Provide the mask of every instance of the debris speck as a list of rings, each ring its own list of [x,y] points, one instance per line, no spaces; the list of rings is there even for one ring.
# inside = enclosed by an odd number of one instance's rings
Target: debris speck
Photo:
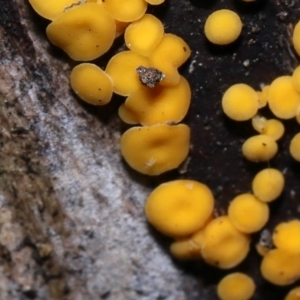
[[[157,69],[151,67],[147,68],[148,67],[139,66],[136,70],[139,76],[139,78],[142,84],[148,87],[153,88],[164,79],[165,75],[160,71]]]

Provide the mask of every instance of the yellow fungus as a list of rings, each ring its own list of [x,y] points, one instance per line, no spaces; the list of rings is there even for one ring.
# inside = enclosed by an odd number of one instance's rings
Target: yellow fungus
[[[159,44],[150,55],[151,66],[161,71],[165,76],[165,77],[160,84],[169,86],[178,84],[180,80],[180,76],[177,69],[180,66],[187,60],[191,53],[190,49],[186,42],[181,38],[173,34],[165,34]]]
[[[240,17],[234,12],[230,10],[226,9],[222,9],[214,12],[208,17],[205,23],[204,31],[206,36],[209,41],[215,44],[220,45],[226,45],[231,43],[235,41],[239,36],[241,32],[242,28],[242,23]]]
[[[123,22],[116,20],[115,19],[116,29],[116,33],[115,38],[116,38],[122,35],[125,31],[129,24],[128,22]]]
[[[259,107],[258,102],[258,98],[257,94],[254,89],[249,86],[245,84],[234,84],[226,90],[223,96],[222,101],[222,107],[225,114],[230,118],[237,121],[243,121],[248,120],[255,116],[257,112]]]
[[[100,68],[94,64],[86,63],[82,63],[74,68],[71,73],[70,78],[70,83],[73,90],[81,99],[91,104],[96,105],[105,105],[111,100],[112,96],[113,89],[112,82],[108,75]]]
[[[61,14],[51,23],[47,27],[46,32],[49,39],[52,43],[63,50],[73,59],[77,61],[85,61],[92,60],[100,56],[109,50],[114,40],[116,29],[115,21],[106,11],[103,6],[95,3],[88,3],[73,8]]]
[[[300,300],[300,286],[298,286],[296,287],[289,291],[289,292],[284,299],[285,300]]]
[[[266,202],[270,202],[278,198],[282,192],[284,187],[285,181],[283,174],[279,170],[272,168],[267,168],[257,173],[252,182],[252,189],[255,196],[262,201]]]
[[[292,253],[282,249],[272,249],[263,257],[260,269],[263,277],[270,282],[277,285],[283,286],[292,284],[297,281],[300,277],[300,255]]]
[[[152,5],[157,5],[161,4],[166,0],[145,0],[146,2]]]
[[[266,135],[257,135],[251,137],[246,140],[242,146],[242,152],[245,157],[249,160],[253,162],[261,162],[268,161],[274,157],[276,155],[278,148],[276,141],[272,138]]]
[[[261,201],[251,194],[241,194],[234,198],[231,202],[228,209],[228,216],[230,220],[235,227],[242,232],[247,233],[253,233],[258,231],[262,229],[265,225],[269,218],[269,208],[267,204]]]
[[[145,14],[142,18],[136,21],[131,23],[127,28],[124,35],[125,41],[126,46],[132,51],[145,56],[149,56],[161,41],[164,33],[164,29],[163,25],[159,19],[154,16],[150,14]]]
[[[292,139],[290,143],[289,150],[291,155],[296,161],[300,162],[300,133],[297,133]]]
[[[232,273],[226,276],[218,283],[217,290],[218,297],[222,300],[247,300],[251,299],[254,294],[255,290],[255,284],[251,277],[247,275],[242,273],[236,272],[237,273]]]
[[[260,254],[261,256],[265,256],[270,250],[269,248],[264,245],[262,245],[259,243],[258,242],[255,246],[256,249],[259,255]]]
[[[121,151],[124,158],[131,167],[141,173],[149,175],[158,175],[164,172],[177,168],[184,160],[188,156],[189,148],[190,130],[188,126],[181,124],[172,126],[163,124],[159,125],[140,127],[134,127],[126,131],[121,138]]]
[[[123,51],[118,53],[110,59],[106,68],[106,72],[111,78],[113,82],[114,86],[114,92],[118,94],[123,96],[127,96],[131,93],[141,88],[142,86],[141,82],[140,82],[138,74],[135,70],[140,66],[149,67],[149,60],[145,57],[131,51]]]
[[[298,92],[300,92],[300,66],[298,66],[294,71],[292,75],[292,77],[293,83]]]
[[[292,40],[294,48],[299,56],[300,56],[300,21],[297,21],[299,22],[295,25],[293,33]]]
[[[275,228],[272,236],[274,245],[279,249],[282,249],[296,254],[300,254],[300,220],[296,219],[288,222],[283,222],[277,225]]]
[[[267,85],[263,87],[262,90],[257,92],[258,96],[259,108],[265,107],[267,105],[268,101],[268,99],[269,85]]]
[[[228,216],[223,216],[215,219],[210,222],[204,230],[204,237],[203,244],[201,252],[203,257],[206,262],[222,269],[228,269],[236,266],[246,257],[249,250],[250,239],[249,236],[243,233],[236,229],[230,220]]]
[[[256,116],[252,118],[252,124],[255,130],[262,134],[272,137],[275,141],[279,140],[283,135],[285,130],[284,126],[282,122],[276,119],[270,119],[268,120],[262,116],[256,115]]]
[[[288,119],[292,118],[296,116],[297,110],[300,104],[300,93],[296,89],[293,83],[292,76],[282,76],[275,79],[271,84],[268,93],[269,100],[268,101],[269,107],[273,114],[279,118],[284,119]]]
[[[131,22],[140,19],[145,13],[147,8],[147,4],[148,3],[143,0],[132,0],[128,1],[128,0],[124,1],[116,0],[105,0],[102,4],[105,8],[111,15],[114,19],[119,21],[126,22]]]
[[[189,85],[185,78],[181,77],[180,82],[175,86],[166,87],[159,85],[153,88],[143,87],[129,95],[124,105],[120,106],[119,115],[123,121],[129,120],[131,125],[133,120],[143,125],[153,125],[159,123],[178,123],[184,118],[190,105],[191,93]]]
[[[178,259],[183,260],[198,259],[202,257],[201,254],[201,247],[190,238],[184,238],[186,239],[181,239],[173,242],[170,247],[170,251],[171,255]]]
[[[260,133],[262,133],[265,129],[266,124],[267,120],[266,118],[262,116],[257,114],[257,115],[254,116],[251,121],[252,121],[252,125],[255,130]]]
[[[199,182],[191,180],[176,180],[159,185],[149,196],[145,205],[145,211],[148,221],[158,230],[167,236],[176,237],[186,237],[201,229],[206,223],[212,214],[214,203],[214,198],[209,188],[205,185]]]

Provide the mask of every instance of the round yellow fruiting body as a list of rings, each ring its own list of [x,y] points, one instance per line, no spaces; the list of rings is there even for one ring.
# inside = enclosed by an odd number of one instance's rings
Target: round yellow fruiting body
[[[257,135],[247,139],[242,146],[242,152],[246,159],[253,162],[262,162],[271,160],[276,154],[278,150],[278,147],[276,141],[272,138],[266,135]]]
[[[138,74],[136,70],[139,66],[149,67],[149,62],[148,58],[138,54],[131,51],[122,51],[113,56],[108,63],[106,69],[107,74],[111,77],[114,87],[114,91],[115,93],[123,96],[127,96],[133,92],[140,89],[142,86]]]
[[[300,300],[300,286],[298,286],[296,287],[289,291],[289,292],[284,299],[285,300]]]
[[[164,32],[164,28],[162,23],[159,19],[154,16],[150,14],[145,14],[142,18],[138,20],[131,23],[127,28],[124,35],[125,41],[126,46],[132,51],[145,56],[149,56],[161,41],[163,37]]]
[[[183,260],[199,259],[202,257],[201,254],[201,249],[199,245],[189,238],[185,238],[176,241],[171,244],[170,248],[170,252],[172,256],[178,259]]]
[[[256,286],[252,278],[247,275],[242,273],[236,272],[237,273],[232,273],[226,276],[218,283],[217,290],[218,297],[222,300],[247,300],[251,299],[254,294]]]
[[[270,248],[266,247],[266,246],[259,243],[258,242],[255,246],[256,249],[259,255],[264,256],[270,251]]]
[[[292,38],[293,45],[295,50],[300,57],[300,21],[297,21],[299,22],[295,25]]]
[[[113,87],[112,82],[108,75],[100,68],[94,64],[87,63],[83,63],[76,66],[72,71],[70,77],[70,83],[73,90],[78,96],[78,97],[87,102],[94,105],[104,105],[111,101],[113,91]]]
[[[267,119],[264,117],[258,114],[254,116],[251,121],[252,123],[253,128],[258,132],[261,133],[265,130]]]
[[[122,35],[123,34],[130,23],[126,22],[122,22],[117,20],[115,20],[116,28],[116,33],[115,38],[116,38]]]
[[[259,108],[265,107],[267,105],[269,96],[268,95],[269,89],[269,85],[267,85],[263,87],[261,92],[259,94],[258,92],[258,96]]]
[[[204,31],[206,36],[209,41],[215,44],[220,45],[226,45],[231,43],[235,41],[239,36],[242,30],[242,23],[240,17],[234,12],[230,10],[226,9],[222,9],[214,12],[208,17],[205,23]]]
[[[278,198],[282,192],[284,187],[285,181],[283,174],[283,173],[276,169],[272,168],[267,168],[257,173],[254,178],[252,182],[252,190],[255,196],[262,201],[266,202],[270,202]]]
[[[293,82],[292,76],[282,76],[275,79],[271,84],[268,93],[269,100],[268,101],[269,107],[273,114],[279,118],[284,119],[288,119],[292,118],[296,116],[297,110],[300,104],[300,94],[297,90]]]
[[[294,71],[292,75],[292,77],[293,83],[298,92],[300,92],[300,66],[298,66]]]
[[[168,236],[175,237],[186,237],[196,232],[202,228],[210,217],[212,213],[214,204],[214,198],[209,188],[205,185],[199,182],[191,180],[176,180],[159,185],[149,196],[145,205],[145,211],[148,221],[159,231]]]
[[[166,0],[145,0],[146,2],[152,5],[157,5],[161,4]]]
[[[222,269],[228,269],[236,266],[246,257],[249,250],[250,239],[248,235],[245,234],[236,229],[230,220],[228,216],[223,216],[215,219],[210,222],[204,230],[204,237],[201,251],[204,259],[207,263]]]
[[[278,249],[282,249],[296,254],[300,254],[300,220],[296,219],[288,222],[283,222],[277,225],[274,230],[272,238],[274,244]]]
[[[68,54],[73,60],[80,61],[85,61],[92,60],[97,58],[109,50],[114,40],[116,29],[115,21],[106,11],[103,6],[95,3],[88,3],[83,5],[77,6],[59,15],[46,29],[46,33],[50,41]]]
[[[276,119],[270,119],[268,120],[261,116],[257,115],[252,118],[252,124],[255,130],[262,134],[272,137],[275,141],[279,140],[283,135],[285,130],[284,126],[282,122]]]
[[[297,133],[292,139],[290,143],[289,150],[291,155],[296,161],[300,162],[300,133]]]
[[[259,107],[258,102],[258,98],[257,94],[254,89],[249,86],[245,84],[234,84],[226,90],[223,96],[222,101],[222,107],[225,114],[230,118],[236,121],[245,121],[250,119],[255,116],[257,112]]]
[[[129,95],[124,104],[119,108],[119,117],[125,122],[130,121],[130,124],[133,120],[137,123],[148,126],[160,123],[167,123],[172,124],[180,122],[186,115],[190,104],[191,96],[191,92],[189,84],[185,78],[181,77],[179,83],[175,86],[171,86],[169,87],[158,85],[154,88],[142,87]]]
[[[172,126],[164,124],[140,127],[134,127],[126,131],[121,138],[121,152],[126,162],[134,169],[141,173],[148,175],[157,175],[176,168],[182,163],[187,156],[189,151],[190,130],[188,126],[181,124]]]
[[[265,225],[269,218],[269,208],[267,204],[261,201],[251,194],[241,194],[234,198],[230,203],[228,210],[228,216],[233,225],[240,231],[244,233],[253,233],[258,231],[262,229]]]
[[[300,277],[300,254],[292,253],[282,249],[272,249],[263,257],[260,269],[263,277],[270,282],[276,285],[283,286],[292,284],[297,281]]]

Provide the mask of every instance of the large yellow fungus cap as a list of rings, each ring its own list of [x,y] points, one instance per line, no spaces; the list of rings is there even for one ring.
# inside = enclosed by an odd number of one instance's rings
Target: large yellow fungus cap
[[[295,87],[293,81],[292,76],[282,76],[275,79],[271,84],[268,92],[269,102],[268,100],[269,107],[273,114],[279,118],[284,119],[288,119],[292,118],[296,116],[297,110],[300,104],[300,94]]]
[[[126,22],[131,22],[139,19],[145,14],[147,7],[147,2],[143,0],[105,0],[102,4],[105,8],[111,15],[113,18],[119,21]]]
[[[257,173],[254,178],[252,182],[252,189],[255,196],[262,201],[266,202],[270,202],[278,198],[282,192],[284,187],[285,181],[284,177],[282,172],[276,169],[272,168],[267,168]]]
[[[245,141],[242,147],[242,152],[245,157],[249,160],[253,162],[261,162],[268,161],[274,157],[276,155],[278,148],[276,141],[272,138],[266,135],[257,135],[249,138]]]
[[[262,229],[265,225],[269,218],[269,208],[267,204],[261,201],[251,194],[241,194],[233,199],[230,204],[228,210],[228,216],[230,220],[235,227],[242,232],[247,233],[253,233],[258,231]]]
[[[164,32],[164,28],[162,22],[154,16],[150,14],[145,14],[142,18],[136,21],[131,23],[127,28],[124,35],[125,41],[126,46],[132,51],[145,56],[149,56],[161,41],[163,37]]]
[[[112,82],[108,75],[100,68],[94,64],[86,63],[82,63],[74,68],[71,73],[70,78],[70,83],[73,90],[81,99],[91,104],[96,105],[105,105],[111,100],[113,91],[113,87]]]
[[[180,75],[177,69],[180,66],[190,57],[191,51],[187,43],[181,38],[173,34],[165,34],[159,44],[150,55],[151,66],[161,71],[165,76],[165,77],[160,84],[169,86],[178,84],[180,80]]]
[[[181,124],[172,126],[164,124],[159,125],[140,127],[134,127],[126,131],[121,138],[121,151],[124,158],[131,167],[141,173],[149,175],[157,175],[176,168],[182,163],[187,156],[189,151],[190,130],[188,126]]]
[[[297,281],[300,277],[300,254],[296,254],[291,252],[289,252],[283,249],[273,249],[268,252],[263,258],[261,265],[261,272],[263,277],[270,282],[277,285],[283,286],[292,284]]]
[[[217,218],[210,222],[204,230],[204,237],[202,249],[202,255],[205,261],[210,264],[223,269],[228,269],[236,266],[246,257],[249,250],[250,239],[248,235],[245,234],[236,229],[230,220],[228,216],[223,216]]]
[[[231,43],[235,41],[239,36],[241,32],[242,28],[242,23],[240,17],[234,12],[230,10],[226,9],[222,9],[214,12],[208,17],[205,23],[204,31],[206,36],[209,41],[215,44],[220,45],[226,45]]]
[[[256,116],[252,118],[252,124],[255,130],[256,130],[260,133],[271,137],[276,141],[280,139],[283,135],[285,130],[284,126],[282,122],[276,119],[270,119],[268,120],[262,116],[256,115]]]
[[[291,155],[296,161],[300,162],[300,133],[297,133],[292,139],[290,143],[289,150]]]
[[[222,107],[225,114],[230,118],[236,121],[243,121],[248,120],[255,116],[257,112],[259,107],[258,100],[258,96],[255,90],[249,86],[245,84],[234,84],[226,90],[223,96],[222,101]]]
[[[217,287],[217,291],[218,297],[222,300],[247,300],[251,299],[254,294],[256,286],[252,278],[247,275],[242,273],[236,272],[237,273],[232,273],[224,277],[219,283]]]
[[[122,51],[113,56],[108,63],[107,68],[106,66],[106,71],[111,78],[113,82],[114,86],[114,92],[118,94],[123,96],[127,96],[131,93],[141,88],[142,86],[138,74],[136,70],[139,66],[149,67],[149,62],[148,58],[138,54],[131,51]]]
[[[289,291],[289,292],[284,299],[285,300],[300,300],[300,286],[298,286],[296,287]]]
[[[184,118],[189,108],[191,97],[191,91],[188,83],[185,78],[181,77],[180,82],[175,86],[166,87],[159,85],[153,88],[143,87],[129,95],[125,103],[120,108],[119,115],[125,123],[128,119],[130,125],[133,120],[143,125],[153,125],[159,123],[178,123]]]
[[[300,92],[300,66],[298,66],[294,71],[292,75],[292,77],[293,83],[298,92]]]
[[[49,39],[52,43],[63,50],[73,59],[77,61],[86,61],[95,59],[109,50],[114,40],[116,29],[115,21],[106,11],[103,6],[95,3],[88,3],[73,8],[61,14],[51,23],[47,27],[46,32]]]
[[[296,254],[300,254],[300,220],[296,219],[288,222],[283,222],[277,225],[274,230],[272,238],[273,238],[273,242],[276,247]]]
[[[202,228],[210,217],[212,213],[214,204],[214,198],[209,188],[205,185],[199,182],[191,180],[176,180],[159,185],[151,194],[150,194],[146,202],[145,211],[148,221],[159,231],[168,236],[175,237],[186,237],[196,232]]]
[[[294,28],[293,35],[292,39],[294,48],[299,56],[300,56],[300,21],[298,21],[298,22],[295,26]]]

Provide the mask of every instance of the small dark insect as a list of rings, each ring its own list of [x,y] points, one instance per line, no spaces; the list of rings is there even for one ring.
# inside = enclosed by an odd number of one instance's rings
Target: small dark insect
[[[150,88],[153,88],[164,79],[165,75],[160,71],[156,69],[151,67],[147,68],[148,67],[139,66],[136,70],[139,76],[139,78],[142,84]]]

